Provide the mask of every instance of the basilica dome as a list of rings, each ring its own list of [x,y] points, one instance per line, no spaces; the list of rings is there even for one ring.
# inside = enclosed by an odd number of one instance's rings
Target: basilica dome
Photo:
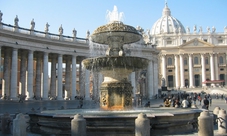
[[[164,8],[163,10],[162,17],[156,21],[152,28],[151,33],[152,35],[159,34],[172,34],[185,33],[185,29],[181,22],[172,16],[171,17],[171,12],[169,8],[168,7],[167,3],[166,3]]]

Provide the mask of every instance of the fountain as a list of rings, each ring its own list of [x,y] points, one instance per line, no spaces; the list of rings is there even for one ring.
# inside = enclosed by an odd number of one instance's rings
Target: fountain
[[[140,113],[146,114],[150,121],[151,129],[151,133],[155,135],[172,134],[176,132],[190,132],[194,130],[193,125],[196,125],[197,118],[202,110],[196,109],[186,109],[169,107],[157,108],[147,108],[133,109],[132,102],[132,84],[126,79],[131,72],[146,68],[148,65],[149,60],[145,58],[130,56],[128,56],[122,45],[136,42],[141,39],[141,34],[133,27],[122,23],[121,20],[123,13],[118,14],[116,6],[112,12],[108,12],[109,20],[110,20],[108,24],[98,27],[91,36],[91,40],[96,43],[103,44],[107,44],[108,48],[104,57],[97,57],[85,59],[82,63],[86,69],[97,72],[101,72],[105,77],[100,89],[100,109],[75,109],[53,110],[47,110],[40,113],[29,113],[30,119],[30,130],[35,133],[61,135],[70,135],[71,131],[71,121],[76,114],[81,114],[86,120],[86,130],[88,136],[112,136],[116,135],[121,136],[130,136],[135,135],[135,120]]]
[[[94,32],[91,37],[91,41],[101,44],[105,44],[110,45],[106,52],[106,57],[102,57],[92,58],[86,59],[82,62],[85,68],[96,72],[101,72],[104,76],[104,80],[102,84],[100,89],[101,93],[100,100],[100,108],[104,110],[132,110],[132,87],[131,83],[127,79],[128,75],[132,72],[137,70],[146,68],[148,65],[148,59],[137,57],[125,56],[126,54],[122,45],[136,42],[140,40],[141,35],[133,26],[126,25],[121,22],[122,13],[118,14],[116,5],[113,11],[108,13],[110,22],[106,25],[98,27]]]

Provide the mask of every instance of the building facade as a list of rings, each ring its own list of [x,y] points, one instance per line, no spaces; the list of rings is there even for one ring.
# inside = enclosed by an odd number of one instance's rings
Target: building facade
[[[33,100],[38,99],[47,100],[51,99],[62,100],[74,100],[76,96],[82,97],[87,100],[95,99],[98,100],[99,94],[99,87],[102,83],[103,77],[100,73],[97,73],[84,69],[81,62],[86,58],[98,56],[104,56],[107,48],[104,46],[100,47],[100,45],[92,46],[92,50],[90,45],[93,44],[89,41],[90,33],[88,30],[86,38],[77,38],[75,28],[72,32],[73,36],[67,36],[63,35],[63,27],[59,26],[59,34],[53,34],[49,32],[49,25],[47,22],[44,32],[35,30],[35,23],[33,19],[31,22],[31,28],[23,28],[19,26],[19,20],[17,16],[14,21],[14,25],[5,24],[2,21],[3,12],[2,14],[0,10],[0,53],[1,59],[0,63],[1,69],[1,86],[0,93],[1,99],[16,100],[18,99],[18,95],[26,96],[26,100]],[[144,70],[134,72],[127,78],[131,81],[133,88],[133,97],[137,97],[137,93],[151,100],[158,92],[158,51],[155,46],[146,44],[143,40],[133,45],[126,45],[127,50],[129,55],[143,57],[149,59],[150,61],[148,68]],[[146,75],[142,72],[145,71]]]
[[[226,67],[227,49],[227,27],[224,27],[224,32],[218,34],[214,26],[212,28],[208,27],[205,30],[201,27],[194,26],[192,30],[188,27],[186,29],[180,21],[171,15],[171,11],[166,2],[166,4],[163,10],[161,18],[156,21],[153,26],[149,34],[151,38],[151,42],[157,45],[157,49],[160,51],[159,58],[159,86],[163,86],[161,81],[165,81],[164,83],[167,87],[176,89],[188,87],[190,88],[199,87],[204,87],[208,85],[225,85],[227,82],[227,71]],[[211,84],[206,84],[205,80],[206,81],[210,81]]]

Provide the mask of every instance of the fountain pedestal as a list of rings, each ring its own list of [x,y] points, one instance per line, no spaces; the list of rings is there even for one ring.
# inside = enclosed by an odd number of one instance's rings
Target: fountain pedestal
[[[126,80],[125,81],[117,82],[106,83],[102,83],[100,90],[101,91],[100,108],[104,110],[127,110],[132,109],[132,87],[131,83]]]

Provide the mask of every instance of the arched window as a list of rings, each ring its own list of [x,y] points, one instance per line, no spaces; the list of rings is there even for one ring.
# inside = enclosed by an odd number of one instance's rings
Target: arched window
[[[194,57],[194,64],[199,64],[198,59],[198,57]]]
[[[223,58],[221,55],[219,58],[219,63],[222,64],[224,63]]]
[[[172,65],[172,58],[168,58],[168,65]]]
[[[209,61],[207,56],[205,59],[205,64],[209,64]]]
[[[187,62],[187,58],[184,58],[184,65],[188,65]]]

